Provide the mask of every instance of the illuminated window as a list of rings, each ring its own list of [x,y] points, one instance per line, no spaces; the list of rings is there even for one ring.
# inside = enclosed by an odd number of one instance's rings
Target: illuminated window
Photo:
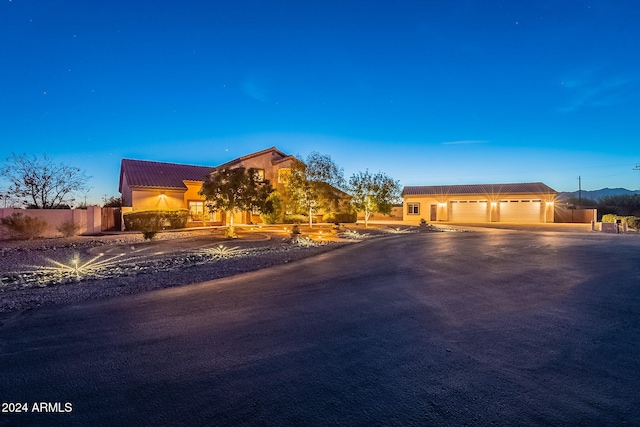
[[[189,208],[189,214],[191,219],[194,220],[200,220],[203,218],[204,214],[204,202],[202,201],[190,201],[188,202]]]
[[[264,169],[256,169],[255,172],[256,177],[258,181],[264,181],[265,177],[265,173]]]
[[[407,206],[407,213],[410,215],[418,215],[420,210],[420,204],[418,203],[408,203]]]
[[[285,184],[288,180],[288,179],[290,172],[290,168],[282,168],[278,169],[278,183]]]

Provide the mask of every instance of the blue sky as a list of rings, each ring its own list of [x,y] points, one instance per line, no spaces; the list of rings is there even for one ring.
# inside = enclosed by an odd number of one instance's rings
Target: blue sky
[[[584,190],[606,187],[640,188],[640,171],[632,170],[640,161],[640,3],[631,0],[505,1],[488,0],[340,1],[161,1],[61,1],[0,0],[0,154],[3,159],[13,152],[42,155],[83,168],[91,175],[89,200],[99,202],[104,195],[117,195],[120,159],[131,158],[212,166],[272,146],[303,158],[312,150],[329,155],[344,169],[346,177],[360,170],[383,171],[404,185],[418,185],[542,181],[559,191],[576,191],[580,175]]]

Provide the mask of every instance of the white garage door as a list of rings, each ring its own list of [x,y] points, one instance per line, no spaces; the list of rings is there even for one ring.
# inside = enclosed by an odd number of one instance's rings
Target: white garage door
[[[512,222],[535,223],[541,223],[541,200],[509,200],[500,202],[500,222]]]
[[[451,207],[451,214],[452,218],[451,221],[460,223],[471,222],[487,222],[487,201],[452,201],[450,205]]]

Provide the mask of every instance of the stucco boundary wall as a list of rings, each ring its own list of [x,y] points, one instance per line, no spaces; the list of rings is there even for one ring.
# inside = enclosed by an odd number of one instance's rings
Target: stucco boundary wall
[[[15,213],[20,213],[27,216],[44,220],[48,224],[41,237],[60,237],[61,233],[57,230],[63,223],[72,222],[79,227],[77,234],[84,235],[96,235],[101,233],[102,229],[102,209],[98,206],[90,206],[85,209],[30,209],[8,208],[0,208],[0,218],[8,217]],[[0,238],[7,238],[5,228],[0,226]]]

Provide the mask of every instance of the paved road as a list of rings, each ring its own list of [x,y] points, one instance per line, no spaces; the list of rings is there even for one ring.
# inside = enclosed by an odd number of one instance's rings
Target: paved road
[[[0,414],[0,425],[371,425],[640,425],[640,236],[493,230],[479,232],[414,234],[367,241],[295,263],[212,282],[77,305],[57,307],[4,316],[0,330],[0,400],[6,402],[50,402],[71,403],[72,413]]]

